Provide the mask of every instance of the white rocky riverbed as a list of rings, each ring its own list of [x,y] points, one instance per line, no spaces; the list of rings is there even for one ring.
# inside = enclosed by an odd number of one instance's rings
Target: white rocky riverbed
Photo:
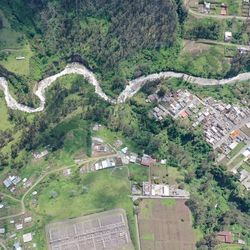
[[[30,113],[43,111],[45,106],[46,99],[45,96],[45,92],[46,88],[50,86],[57,79],[62,76],[70,74],[77,74],[81,75],[91,84],[95,87],[95,93],[105,100],[113,104],[118,103],[123,103],[137,93],[140,89],[146,82],[161,79],[173,77],[176,78],[182,78],[187,81],[191,83],[203,86],[214,85],[221,85],[245,81],[250,79],[250,72],[240,74],[232,78],[224,79],[220,80],[212,79],[207,79],[198,77],[194,77],[183,73],[178,73],[170,71],[153,74],[146,76],[140,77],[136,79],[129,81],[129,83],[126,87],[120,94],[116,100],[115,100],[108,96],[103,92],[101,87],[93,72],[92,72],[84,66],[78,63],[72,63],[67,65],[63,71],[52,76],[46,78],[37,83],[36,89],[34,94],[38,97],[40,101],[40,105],[38,108],[34,108],[18,103],[12,96],[9,91],[8,82],[4,77],[0,77],[0,87],[3,91],[5,96],[6,103],[9,108],[18,110]]]

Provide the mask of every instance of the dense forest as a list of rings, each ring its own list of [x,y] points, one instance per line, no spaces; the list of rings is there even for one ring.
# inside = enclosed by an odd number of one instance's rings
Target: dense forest
[[[3,0],[1,8],[7,13],[10,18],[13,27],[25,33],[30,40],[36,53],[32,62],[33,66],[41,69],[42,72],[48,75],[52,73],[65,65],[65,62],[76,61],[80,61],[97,73],[108,85],[107,89],[111,90],[110,93],[118,93],[123,89],[127,79],[126,70],[123,64],[135,55],[140,55],[144,50],[156,51],[162,48],[170,48],[174,45],[178,36],[179,24],[183,22],[186,16],[186,12],[180,0],[174,0],[168,1],[160,0],[147,2],[138,0],[132,1],[102,0],[92,1],[88,0],[68,1],[69,0],[59,1],[33,0],[23,1],[18,0],[12,1]],[[41,74],[38,76],[34,69],[31,73],[36,80],[40,78]],[[141,65],[142,72],[145,65]]]

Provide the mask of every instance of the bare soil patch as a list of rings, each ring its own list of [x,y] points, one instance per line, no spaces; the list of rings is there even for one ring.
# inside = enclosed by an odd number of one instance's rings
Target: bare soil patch
[[[176,200],[176,202],[171,205],[166,205],[162,199],[146,199],[141,202],[140,207],[140,212],[138,216],[139,230],[140,234],[141,248],[143,250],[163,250],[167,249],[176,250],[191,250],[195,249],[195,240],[194,231],[192,227],[191,216],[190,212],[188,208],[185,204],[185,200]]]

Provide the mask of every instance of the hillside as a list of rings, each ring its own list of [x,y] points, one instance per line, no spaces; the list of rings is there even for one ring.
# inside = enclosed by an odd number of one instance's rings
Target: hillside
[[[179,21],[183,21],[184,11],[179,0],[166,1],[162,0],[148,2],[136,0],[136,1],[99,0],[95,1],[86,0],[70,1],[66,0],[62,1],[32,0],[25,1],[17,0],[12,1],[2,0],[1,8],[11,25],[12,33],[19,32],[25,37],[31,45],[34,54],[30,63],[30,75],[32,79],[40,79],[42,76],[52,74],[67,62],[74,61],[80,61],[97,73],[103,80],[106,84],[106,92],[118,94],[124,87],[127,78],[132,77],[131,73],[141,74],[145,73],[149,70],[147,65],[141,64],[139,60],[133,61],[135,57],[144,58],[146,53],[150,55],[162,48],[167,49],[175,45],[178,34]],[[132,61],[135,68],[129,72],[125,66]],[[0,48],[4,46],[4,42],[0,40]],[[0,30],[5,29],[4,25],[0,25]],[[3,17],[1,23],[4,24]],[[21,40],[19,38],[18,47]]]

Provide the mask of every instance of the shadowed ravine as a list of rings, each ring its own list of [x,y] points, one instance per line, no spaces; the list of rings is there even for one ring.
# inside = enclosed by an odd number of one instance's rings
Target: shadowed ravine
[[[78,63],[71,63],[66,66],[64,70],[59,73],[49,77],[42,80],[37,84],[35,94],[40,100],[40,105],[38,108],[34,108],[18,103],[10,94],[7,81],[4,77],[0,77],[0,87],[3,91],[5,96],[6,103],[9,108],[18,110],[30,113],[39,112],[44,110],[46,100],[45,95],[45,90],[55,81],[60,77],[65,75],[72,74],[77,74],[81,75],[91,84],[95,87],[95,93],[105,100],[113,104],[120,103],[124,103],[128,99],[135,95],[146,82],[161,79],[174,77],[175,78],[181,78],[186,81],[195,84],[202,86],[217,85],[221,85],[245,81],[250,79],[250,72],[240,74],[232,78],[218,80],[214,79],[209,79],[191,76],[183,73],[178,73],[170,71],[153,74],[146,76],[140,77],[136,79],[129,81],[129,83],[126,87],[120,94],[116,100],[113,99],[105,94],[100,86],[100,84],[93,73],[84,66]]]

